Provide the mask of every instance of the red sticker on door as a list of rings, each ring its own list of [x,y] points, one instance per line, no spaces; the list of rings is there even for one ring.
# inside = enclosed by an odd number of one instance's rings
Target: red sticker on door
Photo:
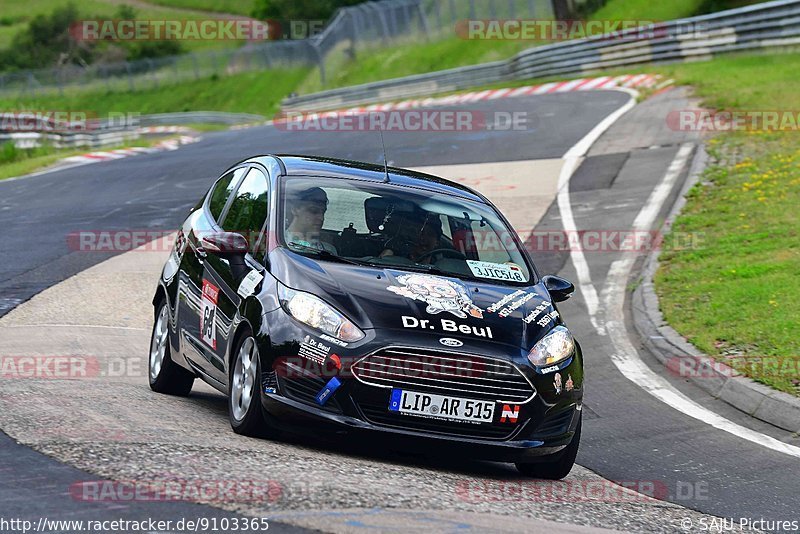
[[[200,320],[201,337],[204,342],[216,350],[216,317],[219,288],[208,281],[204,279],[202,289],[201,313]]]

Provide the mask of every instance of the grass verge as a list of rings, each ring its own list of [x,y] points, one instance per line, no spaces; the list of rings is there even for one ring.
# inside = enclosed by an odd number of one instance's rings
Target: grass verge
[[[655,281],[665,319],[699,349],[760,382],[785,392],[800,394],[800,338],[796,335],[800,317],[800,199],[800,130],[723,133],[708,142],[712,162],[703,175],[701,182],[690,191],[686,206],[674,224],[673,231],[701,235],[704,246],[683,251],[666,246]],[[692,84],[708,106],[728,110],[792,112],[796,118],[800,109],[800,95],[793,89],[800,80],[800,54],[782,55],[730,56],[704,63],[688,64],[656,69],[684,84]]]
[[[56,148],[51,145],[46,145],[30,149],[15,149],[9,141],[0,146],[0,180],[28,174],[48,168],[62,159],[95,151],[109,151],[117,149],[135,147],[149,147],[175,136],[170,137],[148,138],[142,138],[117,145],[93,149],[88,147],[70,148]]]
[[[76,92],[62,96],[52,95],[33,97],[24,96],[11,99],[0,99],[0,110],[79,110],[96,112],[99,116],[105,116],[110,112],[136,112],[144,114],[189,111],[221,111],[254,113],[269,116],[274,115],[278,109],[281,101],[306,75],[307,69],[285,69],[268,71],[252,72],[222,77],[211,77],[195,81],[165,85],[157,89],[149,89],[131,92]]]

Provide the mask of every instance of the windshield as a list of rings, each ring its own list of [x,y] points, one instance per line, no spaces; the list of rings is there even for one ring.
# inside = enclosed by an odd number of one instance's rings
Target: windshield
[[[485,204],[452,197],[442,194],[386,184],[334,178],[285,177],[283,181],[281,214],[282,220],[280,241],[282,245],[298,253],[329,260],[436,273],[455,277],[515,284],[528,283],[531,279],[530,268],[512,236],[512,230],[505,225],[492,208]]]

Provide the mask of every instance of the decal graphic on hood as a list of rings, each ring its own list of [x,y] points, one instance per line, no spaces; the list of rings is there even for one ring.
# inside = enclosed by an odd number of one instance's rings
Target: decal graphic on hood
[[[407,274],[396,277],[402,286],[393,285],[387,287],[388,290],[405,297],[425,302],[427,306],[426,311],[430,314],[436,314],[446,311],[460,318],[465,318],[469,315],[476,318],[483,318],[483,313],[480,308],[474,305],[465,287],[450,280],[433,276],[421,274]]]

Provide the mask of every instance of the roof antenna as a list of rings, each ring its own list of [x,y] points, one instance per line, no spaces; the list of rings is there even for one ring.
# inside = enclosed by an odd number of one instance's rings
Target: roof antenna
[[[382,132],[382,128],[379,126],[380,139],[382,144],[383,154],[384,169],[385,177],[384,182],[389,184],[388,166],[386,154],[386,149]]]

